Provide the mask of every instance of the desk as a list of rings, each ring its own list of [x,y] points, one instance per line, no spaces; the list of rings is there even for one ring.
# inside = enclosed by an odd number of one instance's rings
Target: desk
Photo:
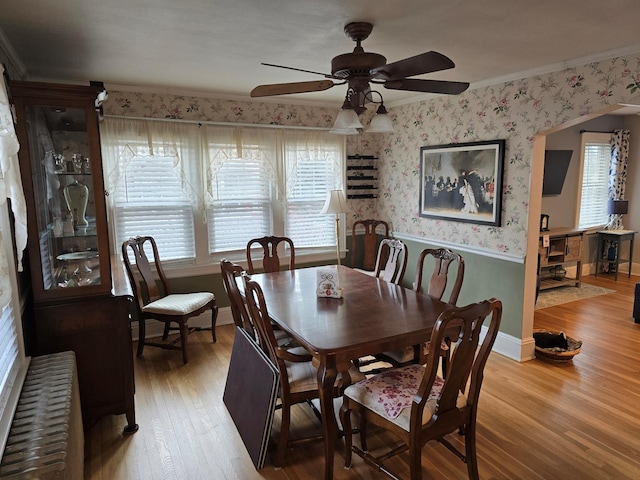
[[[344,288],[343,299],[321,298],[316,297],[316,267],[266,274],[250,275],[262,288],[270,318],[314,356],[314,362],[318,367],[317,377],[323,424],[325,456],[325,480],[332,480],[335,444],[338,432],[332,398],[333,385],[338,373],[347,371],[352,360],[363,356],[420,344],[430,339],[433,327],[440,313],[453,306],[410,290],[361,273],[345,266],[338,266],[340,285]]]
[[[596,256],[596,267],[595,276],[599,275],[599,266],[601,262],[610,267],[615,265],[615,281],[617,281],[620,263],[628,263],[628,276],[630,277],[632,268],[632,264],[634,240],[635,231],[629,230],[603,230],[597,232],[598,236],[598,248]],[[607,241],[615,244],[615,257],[609,259],[608,252],[604,250]],[[621,248],[624,241],[629,241],[629,253],[628,258],[621,258]]]

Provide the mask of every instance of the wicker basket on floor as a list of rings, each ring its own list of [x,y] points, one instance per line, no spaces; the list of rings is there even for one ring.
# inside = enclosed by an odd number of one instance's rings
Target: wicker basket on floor
[[[571,361],[575,355],[579,354],[581,350],[582,342],[574,339],[568,336],[566,336],[568,343],[568,349],[563,351],[557,351],[553,349],[538,347],[537,345],[535,348],[536,357],[549,361],[562,363]],[[555,334],[560,333],[541,329],[534,331],[536,332],[543,332]]]

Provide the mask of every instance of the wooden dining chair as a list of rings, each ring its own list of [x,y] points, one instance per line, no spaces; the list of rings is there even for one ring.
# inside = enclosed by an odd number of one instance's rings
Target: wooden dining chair
[[[245,271],[242,266],[231,262],[225,259],[221,259],[220,264],[224,287],[229,299],[230,307],[235,325],[245,330],[256,342],[260,342],[255,326],[252,321],[237,283],[237,281]],[[279,346],[285,348],[291,348],[298,347],[297,343],[285,332],[274,325],[274,333]]]
[[[134,294],[138,317],[139,327],[139,338],[137,352],[137,356],[141,356],[145,345],[168,349],[181,350],[184,364],[188,364],[187,345],[187,338],[190,332],[201,330],[211,330],[213,342],[216,342],[215,328],[218,312],[218,308],[214,294],[209,292],[181,293],[171,293],[168,281],[163,269],[155,240],[150,236],[137,236],[124,241],[122,245],[122,254],[128,277]],[[162,340],[166,340],[171,330],[178,330],[180,335],[176,340],[167,343],[149,342],[145,339],[146,329],[146,322],[150,318],[164,323],[164,330]],[[212,312],[211,328],[189,327],[188,320],[193,317],[201,315],[210,308]],[[149,252],[153,258],[149,261]]]
[[[278,246],[282,243],[288,248],[289,254],[289,262],[288,269],[291,270],[295,269],[295,249],[293,241],[289,237],[268,236],[252,239],[247,243],[246,254],[248,266],[248,270],[250,274],[256,273],[254,267],[251,254],[251,249],[257,244],[261,246],[263,250],[262,266],[265,273],[268,273],[280,271],[280,259],[278,255]]]
[[[445,292],[448,283],[449,275],[449,270],[452,265],[456,265],[456,276],[447,302],[454,305],[457,303],[458,298],[462,285],[464,277],[464,260],[462,256],[446,248],[439,248],[437,249],[424,249],[420,254],[417,262],[416,275],[413,285],[413,289],[421,293],[425,293],[436,299],[441,300]],[[425,292],[423,289],[423,276],[425,269],[425,264],[429,259],[433,260],[434,268]]]
[[[422,480],[421,454],[423,446],[434,439],[441,443],[467,464],[469,479],[479,479],[476,452],[476,426],[477,408],[483,377],[483,371],[498,332],[502,313],[502,303],[494,298],[478,303],[446,311],[439,316],[431,336],[430,349],[426,366],[412,365],[389,370],[345,388],[340,414],[345,435],[345,467],[350,467],[353,452],[365,459],[366,463],[392,475],[382,464],[386,459],[408,450],[411,480]],[[401,439],[402,444],[386,454],[374,457],[367,450],[367,423],[374,424],[392,432]],[[450,335],[453,329],[457,332],[448,376],[444,378],[437,375],[441,344],[446,335]],[[352,439],[351,416],[353,412],[359,416],[361,448],[354,446]],[[445,436],[457,432],[464,436],[465,452],[461,453]],[[486,334],[481,329],[486,326]]]
[[[231,262],[225,259],[221,259],[220,265],[224,288],[227,294],[233,319],[236,326],[245,330],[254,340],[258,340],[256,331],[251,321],[239,288],[236,279],[240,277],[245,270],[242,266]]]
[[[381,235],[385,238],[389,238],[389,227],[387,222],[381,220],[371,219],[355,221],[352,228],[351,247],[351,266],[355,267],[360,264],[360,260],[359,256],[362,256],[362,270],[372,271],[375,269],[376,255],[378,244],[378,236]],[[364,227],[364,235],[359,233]],[[363,244],[360,253],[359,243]],[[362,241],[360,242],[360,236],[362,236]]]
[[[407,247],[401,240],[393,239],[383,239],[380,243],[374,271],[373,275],[386,281],[397,285],[401,284],[405,273],[408,254]]]

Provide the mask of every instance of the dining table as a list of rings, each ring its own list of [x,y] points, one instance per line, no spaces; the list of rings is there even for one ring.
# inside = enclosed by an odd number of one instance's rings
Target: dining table
[[[252,274],[251,278],[261,286],[270,318],[310,353],[317,368],[317,376],[324,442],[325,466],[324,479],[329,480],[333,478],[335,448],[339,430],[336,420],[333,401],[335,380],[340,372],[348,382],[346,373],[354,360],[369,355],[421,344],[430,339],[433,328],[440,314],[454,306],[398,285],[393,284],[345,266],[312,267],[269,273]],[[343,294],[341,298],[329,298],[318,296],[317,291],[319,268],[323,272],[333,267]]]

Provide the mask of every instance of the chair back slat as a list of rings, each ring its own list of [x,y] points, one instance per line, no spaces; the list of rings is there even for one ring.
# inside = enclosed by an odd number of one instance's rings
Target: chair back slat
[[[141,303],[140,307],[156,300],[169,293],[168,282],[164,273],[159,257],[157,246],[155,240],[149,236],[138,236],[130,238],[123,243],[122,248],[122,254],[126,269],[131,282],[132,288],[136,289],[138,299]],[[151,263],[146,247],[147,243],[150,246],[153,259]],[[132,256],[135,263],[132,263],[131,256]]]
[[[383,230],[383,238],[389,238],[389,227],[387,222],[381,220],[371,219],[355,221],[352,228],[351,263],[352,268],[357,266],[359,253],[358,240],[358,231],[364,228],[363,241],[362,239],[363,258],[362,269],[371,271],[375,269],[376,259],[376,253],[378,245],[378,230]]]
[[[395,284],[401,284],[405,272],[408,253],[406,245],[402,241],[395,239],[383,239],[380,244],[375,269],[375,277],[381,277],[386,281]]]
[[[240,265],[230,262],[223,258],[220,262],[223,283],[230,302],[230,306],[235,324],[249,333],[254,340],[257,340],[255,329],[251,321],[241,294],[235,279],[240,277],[245,270]]]
[[[278,255],[278,247],[282,242],[288,247],[289,253],[289,264],[288,269],[291,270],[295,269],[295,249],[293,241],[289,237],[266,236],[259,238],[252,239],[247,243],[246,254],[249,274],[256,274],[253,264],[251,253],[252,247],[257,244],[261,246],[263,250],[263,256],[262,263],[264,272],[268,273],[280,271],[280,259]]]
[[[416,276],[413,286],[413,290],[423,293],[423,277],[425,266],[425,262],[431,257],[434,261],[434,269],[430,278],[426,293],[436,299],[441,300],[445,292],[447,286],[450,267],[455,264],[457,267],[456,277],[452,286],[451,293],[447,302],[455,305],[458,299],[464,277],[464,260],[462,256],[446,248],[440,248],[438,249],[424,249],[420,254],[417,263],[416,272]]]

